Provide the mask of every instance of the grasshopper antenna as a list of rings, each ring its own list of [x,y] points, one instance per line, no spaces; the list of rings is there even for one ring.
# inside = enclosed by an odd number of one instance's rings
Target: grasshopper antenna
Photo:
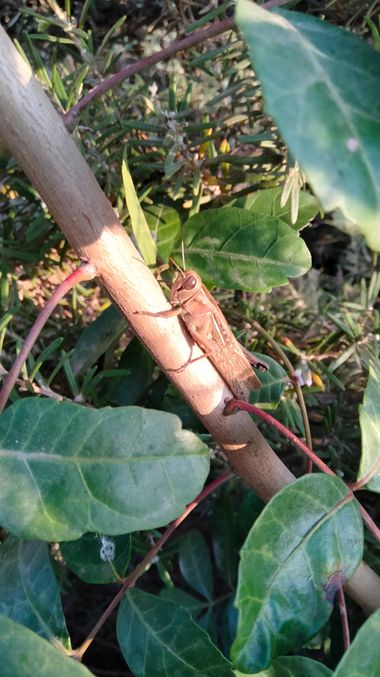
[[[170,263],[172,263],[177,270],[181,273],[182,273],[184,269],[182,270],[181,268],[171,256],[170,258]]]

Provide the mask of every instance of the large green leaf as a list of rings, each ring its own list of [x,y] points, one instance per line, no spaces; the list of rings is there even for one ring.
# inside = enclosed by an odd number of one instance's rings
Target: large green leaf
[[[74,375],[84,372],[92,366],[98,359],[113,343],[117,341],[121,333],[127,328],[128,324],[127,320],[121,316],[115,306],[111,305],[98,316],[95,321],[85,328],[78,341],[70,358],[70,364]]]
[[[357,223],[373,249],[380,251],[380,55],[365,42],[346,30],[336,27],[309,15],[281,10],[272,13],[247,0],[237,0],[236,21],[247,42],[256,74],[261,80],[267,112],[273,116],[292,154],[300,163],[325,211],[339,208],[350,221]]]
[[[233,207],[229,208],[210,209],[194,215],[183,226],[187,268],[194,268],[202,277],[204,283],[210,286],[217,285],[225,288],[261,292],[270,292],[272,287],[286,284],[289,277],[296,277],[307,272],[311,264],[310,254],[304,242],[293,229],[277,217],[264,216],[242,209]],[[182,253],[178,248],[175,252],[175,258],[180,262]]]
[[[368,382],[364,394],[363,404],[359,407],[362,442],[362,450],[360,467],[358,477],[359,480],[367,478],[366,487],[373,491],[380,492],[380,362],[376,361],[370,365]]]
[[[107,389],[106,400],[112,404],[123,405],[125,406],[137,403],[144,392],[152,382],[152,373],[154,368],[154,364],[153,360],[141,342],[135,336],[120,357],[119,368],[129,373],[116,377],[111,380]]]
[[[96,410],[69,403],[59,403],[49,400],[29,398],[9,407],[0,419],[0,523],[13,533],[29,538],[36,537],[43,540],[72,540],[89,531],[115,535],[164,525],[182,512],[187,503],[195,497],[203,485],[209,469],[208,448],[192,433],[182,430],[180,421],[175,415],[133,407],[107,408]]]
[[[119,610],[117,622],[117,636],[124,657],[135,677],[171,677],[175,675],[182,677],[234,677],[231,665],[212,642],[206,632],[194,622],[188,612],[173,603],[135,589],[129,591],[123,600]]]
[[[318,632],[330,615],[336,589],[352,576],[362,557],[363,543],[363,530],[358,506],[341,480],[330,476],[316,474],[306,476],[289,485],[273,498],[256,521],[248,536],[242,551],[236,603],[239,610],[238,630],[232,653],[238,668],[246,672],[255,672],[268,668],[272,660],[277,656],[299,647]]]
[[[124,577],[129,563],[131,546],[131,536],[127,534],[112,537],[93,533],[86,533],[79,539],[62,543],[60,547],[61,553],[68,567],[80,578],[88,583],[101,584],[119,581]]]
[[[52,641],[56,640],[69,647],[69,639],[61,603],[60,589],[51,566],[47,544],[42,542],[20,540],[10,534],[0,546],[0,613],[27,627],[36,633]]]
[[[85,667],[66,655],[30,630],[4,616],[0,615],[0,635],[1,677],[90,677],[93,675]]]
[[[255,677],[328,677],[333,675],[333,672],[323,664],[309,658],[302,656],[284,656],[274,661],[268,669],[255,674]],[[236,677],[254,677],[237,671],[235,673]]]
[[[282,187],[276,187],[256,191],[243,198],[239,198],[232,203],[237,207],[241,207],[254,213],[261,214],[267,216],[274,216],[279,218],[294,229],[299,230],[306,226],[317,213],[321,209],[318,200],[312,195],[305,191],[299,191],[299,205],[297,218],[296,222],[292,225],[290,200],[281,208],[281,203]]]
[[[360,629],[356,635],[351,645],[345,653],[334,673],[334,677],[358,677],[358,675],[365,675],[365,677],[378,677],[379,673],[380,659],[380,644],[378,640],[378,636],[380,632],[380,610],[376,610]]]
[[[179,555],[179,567],[182,575],[186,582],[195,590],[207,599],[211,600],[213,592],[213,582],[211,561],[208,547],[204,538],[200,532],[195,530],[189,530],[180,542]]]

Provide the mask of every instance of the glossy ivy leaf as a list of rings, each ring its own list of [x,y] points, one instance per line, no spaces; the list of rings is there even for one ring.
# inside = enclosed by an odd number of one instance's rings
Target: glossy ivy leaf
[[[137,403],[145,391],[152,382],[152,374],[154,366],[153,360],[140,341],[135,336],[129,344],[123,353],[119,363],[119,368],[128,372],[128,374],[113,378],[110,383],[106,397],[106,401],[114,404],[126,406]]]
[[[291,216],[290,199],[282,208],[280,204],[282,192],[282,187],[276,187],[256,191],[243,198],[239,198],[233,202],[234,206],[243,208],[257,214],[277,217],[286,223],[295,230],[299,230],[305,227],[316,215],[320,209],[320,205],[317,199],[311,194],[305,191],[299,191],[299,205],[298,214],[296,222],[292,225]]]
[[[261,82],[267,111],[275,120],[294,158],[298,160],[326,212],[340,207],[346,218],[357,224],[372,248],[380,252],[379,212],[380,208],[380,185],[378,178],[380,171],[380,55],[371,46],[348,31],[306,14],[279,10],[275,13],[267,11],[248,0],[238,0],[236,8],[237,23],[249,47],[254,69]],[[275,49],[268,50],[268,45],[276,45]]]
[[[379,466],[380,462],[380,362],[376,361],[371,364],[369,370],[369,378],[364,394],[363,403],[359,408],[359,412],[362,442],[362,450],[360,467],[358,476],[358,480],[369,478],[365,485],[368,489],[380,493],[380,470]]]
[[[261,388],[256,391],[250,391],[249,400],[251,404],[259,405],[262,409],[276,409],[280,401],[286,385],[287,373],[279,363],[269,356],[254,352],[253,354],[268,365],[268,371],[264,372],[255,372],[261,383]]]
[[[0,614],[0,644],[1,666],[1,677],[58,677],[93,677],[86,667],[74,660],[27,628]]]
[[[352,643],[343,656],[334,673],[334,677],[356,677],[363,674],[367,677],[378,677],[379,673],[380,657],[380,645],[378,638],[380,631],[380,610],[376,610],[367,620],[357,633]]]
[[[183,427],[199,433],[204,432],[205,428],[192,410],[173,385],[169,384],[164,395],[163,399],[161,399],[161,409],[177,416],[181,419]]]
[[[326,475],[316,474],[303,477],[286,487],[273,498],[260,515],[249,534],[242,550],[236,604],[239,610],[238,633],[231,652],[237,667],[245,672],[255,672],[268,668],[274,658],[297,648],[314,636],[324,624],[330,615],[336,590],[352,576],[361,560],[363,548],[363,528],[358,506],[340,479]]]
[[[183,229],[187,268],[194,268],[201,276],[204,283],[208,286],[217,285],[225,288],[261,292],[270,292],[272,288],[286,284],[289,277],[297,277],[307,272],[311,265],[311,257],[306,245],[296,232],[285,223],[276,217],[264,216],[234,207],[226,208],[210,209],[194,215],[185,222]],[[181,256],[180,249],[175,249],[175,258],[180,264]]]
[[[182,429],[179,419],[171,414],[134,407],[107,408],[96,410],[73,404],[35,398],[29,398],[18,402],[7,409],[0,418],[0,472],[2,479],[0,487],[0,522],[6,529],[20,536],[45,540],[72,540],[89,531],[113,535],[162,526],[178,516],[202,488],[209,469],[208,448],[193,434]]]
[[[107,536],[91,533],[86,533],[78,540],[61,543],[60,548],[62,556],[68,566],[80,579],[93,584],[101,584],[119,581],[125,574],[129,563],[131,547],[131,539],[129,534],[117,536]]]
[[[172,207],[158,204],[145,207],[144,212],[146,220],[151,231],[154,233],[157,244],[158,253],[163,262],[167,263],[173,251],[175,243],[179,235],[181,224],[179,213]]]
[[[52,568],[47,544],[39,541],[23,541],[9,534],[6,539],[0,546],[0,613],[27,627],[48,640],[62,643],[66,648],[70,647],[69,638],[61,603],[60,589]]]
[[[112,305],[104,311],[84,330],[79,339],[70,358],[70,364],[74,375],[85,372],[96,363],[100,356],[104,354],[109,347],[117,340],[122,332],[127,328],[128,324],[127,320],[121,316],[115,306]]]
[[[212,534],[213,548],[216,565],[220,575],[232,589],[236,585],[236,580],[238,560],[238,543],[234,511],[234,507],[230,496],[226,491],[221,493],[214,502],[212,510]]]
[[[195,530],[189,530],[180,542],[179,553],[179,567],[182,575],[188,585],[209,600],[212,600],[213,590],[213,580],[211,560],[208,547],[204,538],[200,532]]]
[[[323,664],[309,658],[301,656],[283,656],[273,662],[268,669],[255,674],[255,677],[328,677],[333,675],[333,672]],[[250,677],[247,673],[235,672],[236,677]],[[337,675],[334,672],[334,677]]]
[[[172,587],[168,588],[164,588],[159,594],[160,598],[173,603],[188,611],[192,617],[196,619],[199,616],[201,612],[208,608],[208,603],[205,599],[203,601],[181,589],[176,587]]]
[[[171,677],[176,674],[185,677],[234,677],[231,665],[212,642],[206,632],[194,622],[188,612],[173,603],[135,589],[129,591],[121,603],[117,621],[117,637],[124,657],[134,677]]]

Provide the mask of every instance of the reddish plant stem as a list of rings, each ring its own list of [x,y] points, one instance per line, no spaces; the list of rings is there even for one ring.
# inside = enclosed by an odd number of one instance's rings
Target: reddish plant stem
[[[343,640],[344,650],[348,650],[350,643],[350,633],[348,621],[347,611],[344,591],[342,586],[337,590],[337,597],[339,608],[340,615],[341,619]]]
[[[225,415],[229,415],[239,410],[244,410],[260,418],[271,426],[275,428],[285,436],[310,458],[313,463],[323,472],[335,476],[335,474],[313,451],[292,432],[268,413],[246,402],[234,399],[230,399],[227,404],[224,411]]]
[[[177,519],[172,522],[143,559],[131,573],[125,579],[119,591],[80,647],[72,652],[72,656],[76,659],[80,661],[97,634],[112,612],[117,606],[127,590],[135,585],[138,579],[142,576],[154,559],[159,551],[172,535],[177,528],[198,505],[208,496],[223,484],[234,476],[234,473],[227,471],[204,488],[200,494],[187,506],[185,510]]]
[[[317,467],[324,473],[334,476],[336,475],[318,456],[292,432],[268,413],[244,401],[232,399],[227,402],[224,412],[225,415],[230,415],[239,410],[246,411],[260,418],[268,424],[276,429],[299,448],[302,452],[306,454]],[[368,529],[379,543],[380,541],[380,530],[360,502],[355,498],[359,506],[362,518]],[[351,487],[347,486],[351,494],[352,492]]]
[[[94,99],[102,95],[124,80],[138,73],[143,71],[161,61],[167,60],[179,52],[188,49],[204,42],[209,39],[229,30],[233,30],[235,26],[235,21],[234,17],[229,17],[223,20],[216,21],[206,28],[194,32],[181,40],[174,42],[167,47],[149,56],[142,59],[138,62],[121,69],[117,72],[97,85],[92,89],[78,102],[62,116],[65,126],[70,125],[81,110],[87,106]],[[268,2],[263,3],[262,8],[269,9],[286,4],[290,0],[268,0]]]
[[[61,283],[57,287],[52,295],[39,314],[22,346],[22,347],[4,382],[3,386],[0,392],[0,412],[2,412],[24,364],[43,327],[61,299],[65,296],[67,292],[80,282],[94,278],[96,274],[96,269],[94,265],[87,263],[83,263],[75,270]]]

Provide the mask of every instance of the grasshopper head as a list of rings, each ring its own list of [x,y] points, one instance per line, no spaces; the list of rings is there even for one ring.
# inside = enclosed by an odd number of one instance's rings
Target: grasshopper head
[[[170,300],[172,304],[181,304],[193,298],[199,291],[202,287],[202,282],[200,276],[194,271],[190,270],[186,270],[177,277],[171,289]]]

